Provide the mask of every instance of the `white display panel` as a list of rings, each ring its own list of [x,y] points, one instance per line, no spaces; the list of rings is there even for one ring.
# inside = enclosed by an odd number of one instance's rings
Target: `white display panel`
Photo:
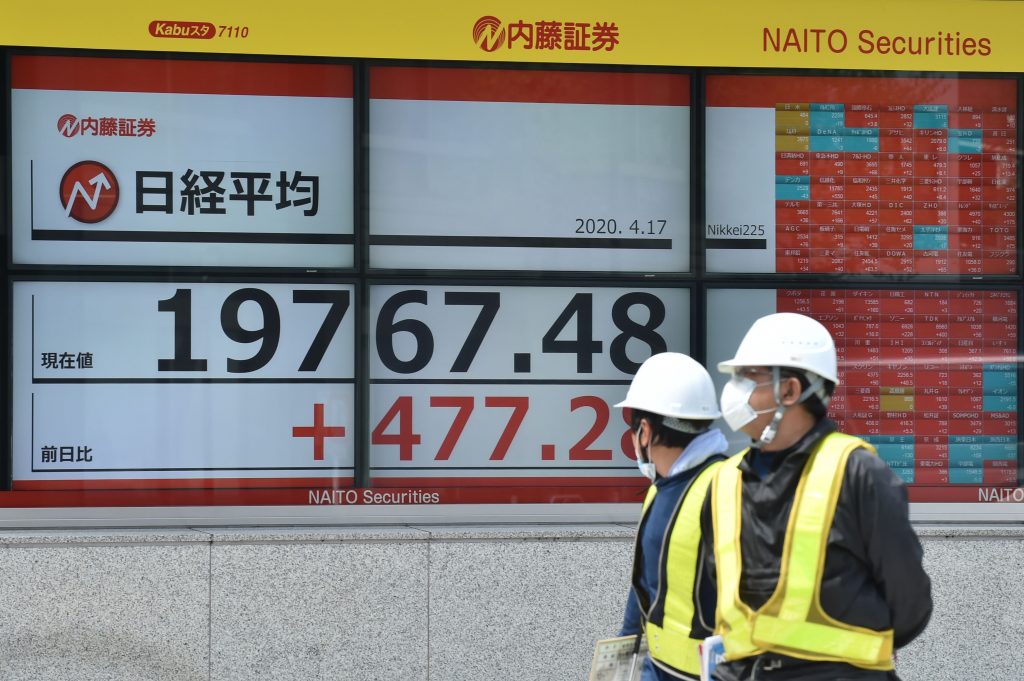
[[[706,162],[707,170],[705,239],[719,239],[730,248],[706,248],[706,269],[710,272],[775,272],[775,257],[774,110],[708,107],[706,114]],[[754,247],[736,248],[738,243],[750,244]]]
[[[668,74],[383,68],[370,69],[370,265],[377,268],[528,270],[608,272],[684,272],[689,270],[690,200],[690,116],[688,75]]]
[[[352,76],[348,66],[14,56],[12,60],[11,122],[12,130],[12,260],[17,264],[343,268],[353,265],[353,185]]]
[[[371,475],[375,485],[434,490],[441,502],[612,501],[634,500],[644,480],[637,473],[627,425],[620,410],[611,406],[621,400],[638,365],[655,351],[689,351],[689,293],[686,289],[654,288],[439,286],[382,285],[371,287],[372,328],[375,332],[370,368]]]
[[[169,480],[235,480],[239,487],[286,486],[288,478],[350,479],[352,474],[354,427],[354,341],[353,286],[338,284],[16,281],[13,285],[13,489],[68,489],[67,483],[99,487],[114,480],[134,480],[134,488],[161,487]]]

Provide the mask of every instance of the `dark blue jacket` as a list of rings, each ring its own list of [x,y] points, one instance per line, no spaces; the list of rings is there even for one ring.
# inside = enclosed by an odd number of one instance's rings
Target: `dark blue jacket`
[[[663,573],[660,563],[662,556],[662,544],[668,524],[681,498],[692,482],[707,465],[714,461],[723,460],[725,456],[712,456],[700,465],[669,477],[656,479],[657,493],[638,529],[636,564],[634,571],[634,585],[628,597],[620,636],[642,633],[642,613],[636,590],[641,588],[645,596],[644,600],[650,604],[656,598],[659,588],[659,575]],[[700,612],[715,612],[716,594],[713,583],[703,575],[699,573],[696,588],[700,605],[695,608],[694,620],[691,625],[692,636],[698,640],[711,635],[714,623],[701,621]],[[657,667],[647,658],[644,665],[641,681],[672,681],[683,677],[676,676]],[[691,568],[697,570],[703,559],[701,546],[696,564]],[[660,612],[654,612],[655,622],[660,621]]]

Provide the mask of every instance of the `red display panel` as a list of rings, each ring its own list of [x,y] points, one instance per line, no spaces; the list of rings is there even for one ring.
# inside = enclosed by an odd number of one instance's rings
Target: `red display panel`
[[[984,501],[992,488],[1016,486],[1018,479],[1018,301],[1016,292],[1001,290],[956,290],[780,289],[775,293],[778,312],[796,312],[812,316],[827,326],[835,339],[840,365],[840,384],[828,408],[842,430],[868,439],[886,461],[910,486],[912,501]]]
[[[708,206],[705,232],[709,271],[752,271],[819,274],[1008,275],[1017,273],[1017,89],[1015,81],[990,79],[713,76],[708,79]]]

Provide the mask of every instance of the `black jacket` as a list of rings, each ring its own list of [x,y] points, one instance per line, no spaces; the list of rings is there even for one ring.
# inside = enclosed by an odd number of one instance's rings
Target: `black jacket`
[[[923,549],[909,522],[906,489],[898,478],[878,456],[859,448],[849,457],[827,546],[820,602],[825,613],[844,623],[877,630],[894,629],[894,647],[905,646],[924,630],[932,611],[930,581],[922,566]],[[798,444],[782,452],[765,453],[752,448],[738,467],[742,470],[741,572],[740,591],[742,601],[755,610],[766,602],[777,586],[786,529],[797,484],[811,452],[823,437],[837,429],[833,421],[823,418]],[[810,681],[893,679],[895,674],[866,670],[840,663],[818,663],[772,654],[720,664],[713,677],[722,681],[747,681],[757,665],[757,679],[800,679]],[[710,493],[702,510],[705,570],[712,580],[716,579]],[[703,613],[708,622],[715,615]]]

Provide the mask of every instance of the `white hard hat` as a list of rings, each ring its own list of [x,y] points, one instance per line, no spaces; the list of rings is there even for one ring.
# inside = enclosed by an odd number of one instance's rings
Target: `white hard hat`
[[[632,381],[625,399],[613,406],[633,408],[659,415],[681,419],[712,420],[721,416],[715,389],[711,377],[703,366],[685,354],[670,352],[664,352],[652,356],[643,362]]]
[[[794,313],[775,313],[756,320],[742,340],[734,358],[718,363],[718,370],[724,373],[733,373],[737,368],[757,366],[792,368],[811,372],[838,385],[836,349],[832,336],[822,324],[808,316]]]

